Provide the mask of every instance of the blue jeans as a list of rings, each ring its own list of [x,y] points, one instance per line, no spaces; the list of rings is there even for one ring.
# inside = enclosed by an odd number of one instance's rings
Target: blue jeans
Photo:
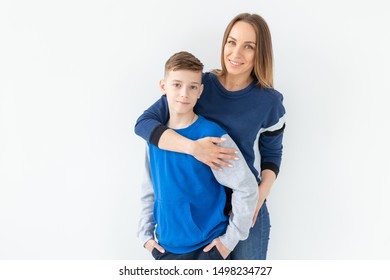
[[[208,252],[203,252],[204,247],[198,249],[192,252],[181,254],[176,254],[165,251],[165,253],[160,253],[157,249],[153,249],[152,254],[156,261],[157,260],[222,260],[224,259],[219,252],[216,246],[215,246]],[[229,255],[227,259],[230,259]]]
[[[266,258],[270,233],[270,221],[269,214],[265,201],[260,210],[254,227],[250,229],[249,236],[246,240],[240,241],[235,248],[230,254],[231,260],[265,260]]]

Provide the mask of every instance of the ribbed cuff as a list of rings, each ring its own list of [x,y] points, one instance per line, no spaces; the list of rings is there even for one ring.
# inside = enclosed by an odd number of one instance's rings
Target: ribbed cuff
[[[152,132],[149,141],[150,143],[155,146],[158,147],[158,143],[160,139],[163,132],[169,128],[164,125],[161,124],[155,128]]]
[[[283,133],[284,129],[285,131],[285,126],[287,125],[283,124],[282,128],[278,129],[279,130],[270,131],[266,131],[265,130],[264,135],[271,136],[276,136],[282,133]]]
[[[279,166],[278,166],[275,164],[271,162],[265,162],[261,164],[261,168],[262,172],[264,170],[271,170],[275,173],[276,177],[278,176],[279,172]]]

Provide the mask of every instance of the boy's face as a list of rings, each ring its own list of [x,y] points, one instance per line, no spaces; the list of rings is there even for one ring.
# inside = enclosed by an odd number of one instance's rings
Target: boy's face
[[[176,113],[179,114],[183,114],[193,112],[193,108],[195,105],[203,90],[203,86],[201,83],[202,73],[189,70],[177,70],[175,71],[169,71],[166,76],[165,79],[160,81],[160,89],[167,97],[170,114]]]

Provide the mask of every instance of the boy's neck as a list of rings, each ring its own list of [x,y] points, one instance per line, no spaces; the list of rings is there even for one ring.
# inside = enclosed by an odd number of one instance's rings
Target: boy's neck
[[[179,114],[172,113],[174,114],[170,114],[170,116],[169,120],[167,124],[168,127],[174,129],[182,129],[188,127],[194,123],[198,118],[198,116],[193,112],[185,115]]]

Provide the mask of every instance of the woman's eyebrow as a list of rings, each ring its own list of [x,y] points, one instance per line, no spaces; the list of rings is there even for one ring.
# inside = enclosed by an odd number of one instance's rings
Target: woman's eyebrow
[[[238,40],[230,35],[227,37],[235,41],[236,41]],[[256,45],[256,43],[252,41],[246,41],[243,43],[250,43]]]

